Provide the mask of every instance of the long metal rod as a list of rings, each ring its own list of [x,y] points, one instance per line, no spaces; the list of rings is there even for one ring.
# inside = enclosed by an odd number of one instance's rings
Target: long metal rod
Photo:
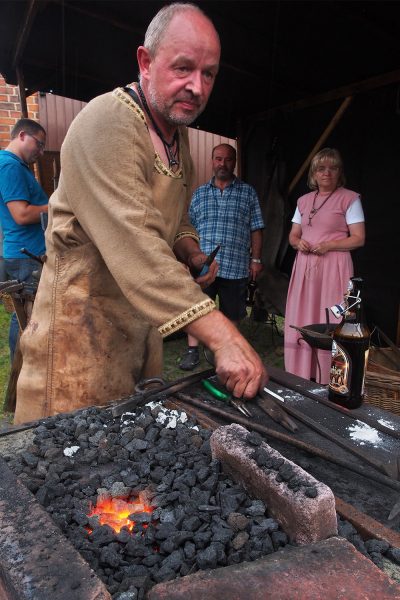
[[[286,404],[284,407],[288,413],[324,437],[332,441],[341,447],[355,455],[368,464],[381,471],[391,478],[398,479],[399,475],[397,456],[394,457],[394,462],[390,458],[385,462],[368,455],[367,453],[352,445],[346,440],[298,410],[291,407]]]
[[[151,400],[156,401],[164,397],[168,394],[172,394],[188,386],[204,379],[206,379],[215,374],[215,369],[209,369],[165,384],[154,388],[150,388],[145,391],[136,393],[125,400],[117,402],[109,407],[114,417],[119,416],[128,410],[131,410]]]
[[[298,439],[286,433],[279,432],[254,422],[254,420],[248,419],[237,414],[232,413],[205,402],[192,397],[184,393],[179,392],[172,395],[182,401],[201,409],[206,412],[210,412],[226,420],[240,424],[250,429],[277,440],[283,442],[287,443],[311,454],[361,475],[368,479],[378,482],[396,491],[400,491],[400,482],[378,472],[368,471],[363,467],[341,459],[313,445]]]
[[[270,375],[270,380],[278,384],[283,386],[287,389],[298,393],[341,413],[354,420],[361,421],[382,432],[395,438],[400,439],[400,432],[389,428],[371,418],[366,415],[360,415],[356,410],[349,410],[322,397],[307,390],[301,389],[301,391],[297,388],[290,386],[287,381],[283,376],[281,377],[275,373]],[[282,407],[285,408],[286,404]]]

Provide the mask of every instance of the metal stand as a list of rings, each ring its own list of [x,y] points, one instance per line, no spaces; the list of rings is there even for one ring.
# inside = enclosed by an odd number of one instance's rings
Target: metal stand
[[[279,330],[276,319],[276,315],[267,311],[266,309],[260,308],[255,305],[251,307],[250,319],[254,322],[261,323],[271,326],[271,338],[273,346],[276,347],[275,339],[275,335],[281,338],[283,335]]]

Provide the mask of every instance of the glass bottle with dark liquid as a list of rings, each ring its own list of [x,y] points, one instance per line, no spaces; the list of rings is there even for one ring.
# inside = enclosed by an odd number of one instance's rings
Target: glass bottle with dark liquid
[[[349,288],[344,298],[344,312],[341,322],[335,330],[333,335],[332,354],[329,389],[329,399],[334,402],[350,409],[359,407],[363,403],[365,373],[367,365],[370,341],[370,333],[364,317],[360,293],[362,282],[361,278],[351,278]]]
[[[248,283],[247,289],[246,306],[251,307],[254,305],[254,295],[257,288],[257,284],[255,280],[250,280]]]

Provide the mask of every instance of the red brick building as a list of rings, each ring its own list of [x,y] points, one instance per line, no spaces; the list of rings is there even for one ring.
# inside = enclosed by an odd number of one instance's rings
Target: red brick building
[[[20,100],[19,101],[18,87],[7,84],[0,73],[0,149],[4,149],[8,144],[10,140],[10,133],[13,126],[17,120],[21,117]],[[38,95],[36,92],[35,94],[27,98],[28,113],[28,117],[39,122],[39,104]]]

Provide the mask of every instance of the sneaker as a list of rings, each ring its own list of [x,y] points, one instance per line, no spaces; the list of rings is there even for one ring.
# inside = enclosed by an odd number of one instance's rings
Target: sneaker
[[[180,369],[186,371],[190,371],[194,369],[198,365],[200,361],[199,356],[199,351],[197,347],[188,348],[182,358],[178,365]]]

